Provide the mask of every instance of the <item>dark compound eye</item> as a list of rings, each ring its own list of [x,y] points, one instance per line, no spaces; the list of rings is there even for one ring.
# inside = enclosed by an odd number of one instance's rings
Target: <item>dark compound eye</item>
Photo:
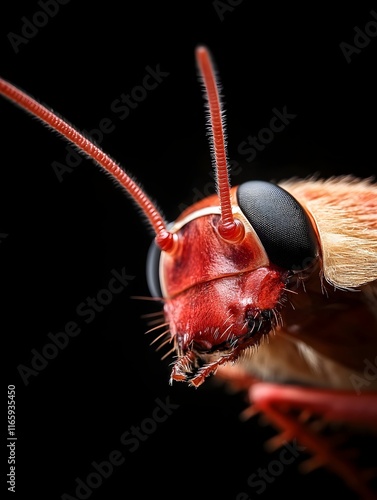
[[[238,186],[237,195],[239,207],[254,229],[261,241],[272,263],[287,270],[302,270],[308,267],[319,255],[318,241],[310,220],[303,208],[292,195],[277,185],[262,181],[251,181]]]

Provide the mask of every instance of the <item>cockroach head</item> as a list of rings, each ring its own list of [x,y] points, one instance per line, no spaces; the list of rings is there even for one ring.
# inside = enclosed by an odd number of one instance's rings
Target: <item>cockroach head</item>
[[[279,322],[279,310],[289,273],[270,262],[259,239],[240,213],[236,216],[245,227],[244,238],[235,243],[224,240],[217,229],[220,216],[217,212],[220,207],[210,204],[217,201],[215,196],[206,200],[207,207],[204,212],[195,204],[172,226],[171,231],[178,235],[179,249],[173,254],[161,252],[152,245],[148,261],[148,279],[151,292],[163,298],[165,320],[169,327],[170,340],[173,344],[176,355],[171,380],[186,381],[195,386],[199,385],[222,364],[235,361],[246,348],[258,345],[263,336],[275,329]]]

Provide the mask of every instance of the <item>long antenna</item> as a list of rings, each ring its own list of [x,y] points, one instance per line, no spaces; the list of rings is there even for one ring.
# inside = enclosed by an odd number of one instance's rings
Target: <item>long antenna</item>
[[[218,226],[218,231],[223,239],[236,242],[244,236],[244,227],[240,220],[233,217],[231,202],[225,136],[224,131],[223,114],[214,70],[210,54],[207,48],[203,46],[199,46],[196,50],[196,58],[205,88],[205,95],[208,105],[211,130],[211,144],[214,157],[214,161],[217,177],[217,186],[221,209],[221,219]]]
[[[174,235],[168,231],[163,217],[153,203],[136,182],[112,159],[97,146],[64,120],[46,107],[38,102],[26,93],[0,77],[0,93],[5,97],[49,126],[54,130],[67,139],[110,174],[127,192],[131,197],[139,206],[150,222],[156,234],[156,243],[162,251],[173,252],[176,245],[176,241]]]

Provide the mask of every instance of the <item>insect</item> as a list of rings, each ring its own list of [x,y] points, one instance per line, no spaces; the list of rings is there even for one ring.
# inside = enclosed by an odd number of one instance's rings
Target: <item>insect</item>
[[[158,335],[156,339],[171,345],[172,365],[170,382],[185,382],[198,389],[209,377],[214,376],[246,394],[250,405],[244,416],[262,412],[281,432],[275,441],[277,445],[296,437],[313,455],[311,466],[325,465],[341,476],[361,498],[374,498],[371,470],[361,470],[323,429],[329,424],[333,433],[347,437],[362,428],[372,434],[377,430],[377,353],[377,185],[371,180],[347,176],[327,179],[291,179],[277,184],[254,180],[234,187],[230,186],[223,111],[211,56],[207,48],[201,45],[196,51],[197,62],[203,82],[211,132],[210,143],[217,182],[217,194],[203,199],[187,209],[172,223],[167,223],[155,204],[132,178],[96,145],[54,113],[8,82],[0,79],[0,93],[57,131],[98,164],[118,182],[143,212],[155,234],[148,256],[147,278],[152,297],[162,302],[164,319],[154,330]]]

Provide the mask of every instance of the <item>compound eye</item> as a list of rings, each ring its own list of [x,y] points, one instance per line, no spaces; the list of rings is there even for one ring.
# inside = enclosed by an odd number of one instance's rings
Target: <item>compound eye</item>
[[[148,286],[151,296],[161,298],[162,296],[162,292],[160,284],[159,271],[160,263],[161,251],[154,241],[153,241],[149,249],[147,257],[146,266],[146,277]]]
[[[260,181],[250,181],[238,186],[237,195],[239,207],[254,229],[261,241],[271,262],[276,265],[285,269],[299,271],[308,268],[319,255],[318,241],[310,219],[303,208],[292,195],[279,186],[268,182]]]

